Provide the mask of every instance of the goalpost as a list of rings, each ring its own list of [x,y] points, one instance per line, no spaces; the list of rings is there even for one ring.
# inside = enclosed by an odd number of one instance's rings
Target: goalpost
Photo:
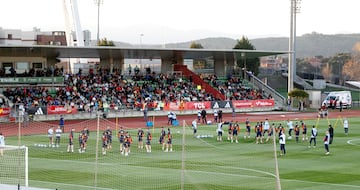
[[[0,184],[5,184],[23,186],[28,187],[28,147],[24,146],[20,146],[6,145],[6,146],[2,148],[2,155],[0,155],[0,166],[1,170],[0,175]]]

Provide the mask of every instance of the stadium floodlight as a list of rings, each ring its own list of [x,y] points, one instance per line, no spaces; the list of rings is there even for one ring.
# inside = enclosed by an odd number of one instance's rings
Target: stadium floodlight
[[[294,78],[296,75],[296,14],[299,13],[300,13],[300,6],[301,0],[290,0],[291,3],[290,8],[290,28],[289,47],[289,54],[288,73],[288,92],[290,92],[292,91],[294,87],[293,82],[294,84]]]
[[[99,37],[100,33],[100,5],[103,4],[103,0],[94,0],[94,2],[96,5],[98,9],[97,12],[97,43],[101,42],[100,41],[100,35]]]

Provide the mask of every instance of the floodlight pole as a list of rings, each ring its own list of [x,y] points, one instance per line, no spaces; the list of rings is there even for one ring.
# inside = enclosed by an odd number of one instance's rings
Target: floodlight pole
[[[288,93],[292,91],[294,88],[294,77],[296,77],[296,14],[300,12],[300,4],[301,0],[290,0],[291,3],[290,8],[290,29],[289,48],[289,54],[288,73]]]
[[[141,73],[143,71],[142,58],[141,54],[140,53],[139,65],[140,63],[140,67]],[[139,36],[140,49],[141,47],[142,49],[142,39],[144,35],[142,32]]]
[[[103,0],[96,0],[94,1],[98,9],[97,12],[97,45],[99,45],[100,39],[99,32],[100,34],[100,6],[103,2]]]

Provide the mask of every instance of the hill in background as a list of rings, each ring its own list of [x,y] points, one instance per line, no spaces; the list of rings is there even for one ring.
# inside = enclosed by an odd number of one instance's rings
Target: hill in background
[[[310,57],[321,55],[325,57],[333,56],[338,53],[347,53],[352,52],[352,49],[356,42],[360,42],[360,34],[343,34],[329,35],[321,34],[314,32],[313,33],[300,36],[296,37],[297,48],[297,52],[296,56],[299,58]],[[207,38],[191,41],[181,43],[177,43],[165,44],[165,48],[189,48],[191,43],[194,42],[200,43],[204,48],[209,49],[232,49],[235,45],[237,43],[237,39],[228,38],[222,37],[217,37],[215,38]],[[266,38],[262,38],[250,39],[250,42],[254,45],[257,50],[283,51],[287,51],[289,46],[288,37],[270,37]],[[121,47],[136,47],[130,44],[119,42],[115,42],[116,46]],[[154,48],[160,48],[164,46],[160,45],[143,45],[143,47]]]

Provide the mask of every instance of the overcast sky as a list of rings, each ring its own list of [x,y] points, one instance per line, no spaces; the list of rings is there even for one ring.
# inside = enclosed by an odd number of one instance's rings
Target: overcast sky
[[[208,37],[229,37],[237,40],[243,35],[252,38],[275,36],[281,36],[288,37],[290,32],[290,0],[161,0],[103,0],[100,9],[100,38],[105,37],[109,40],[126,42],[134,44],[156,44],[181,42],[200,39]],[[300,12],[297,16],[297,36],[307,33],[316,32],[326,34],[349,33],[360,33],[360,26],[359,22],[360,16],[360,0],[302,0],[300,6]],[[7,29],[15,29],[30,30],[34,27],[38,27],[42,31],[65,30],[65,24],[63,11],[62,0],[1,0],[0,27]],[[91,31],[92,39],[96,39],[97,33],[97,6],[94,0],[77,0],[82,29]]]

